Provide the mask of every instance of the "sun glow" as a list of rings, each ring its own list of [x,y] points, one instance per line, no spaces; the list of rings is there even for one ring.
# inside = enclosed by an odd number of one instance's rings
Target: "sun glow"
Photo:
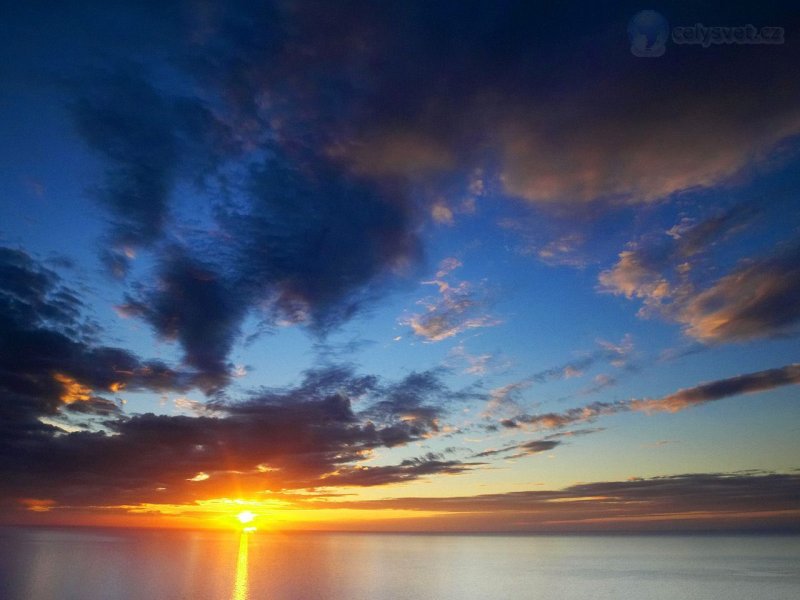
[[[256,529],[252,524],[255,519],[256,515],[248,510],[240,512],[237,516],[237,518],[243,527],[243,531],[248,532],[255,531]]]
[[[238,520],[243,524],[248,524],[254,520],[255,516],[251,511],[241,511],[237,516]]]

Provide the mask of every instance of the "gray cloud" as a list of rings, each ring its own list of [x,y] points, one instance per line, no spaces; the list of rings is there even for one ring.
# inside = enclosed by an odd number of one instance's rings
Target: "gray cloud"
[[[701,473],[576,484],[559,490],[526,491],[468,496],[422,498],[416,497],[366,501],[345,501],[332,499],[321,506],[360,509],[385,509],[442,512],[438,521],[444,529],[467,530],[581,531],[602,530],[670,531],[699,529],[776,528],[796,529],[797,503],[800,492],[800,475],[787,473],[740,472],[736,473]]]
[[[533,440],[531,441],[515,444],[498,449],[491,449],[475,454],[475,457],[487,457],[513,452],[515,453],[506,457],[512,459],[536,454],[548,451],[558,446],[561,442],[552,440]]]
[[[800,383],[800,364],[791,364],[783,367],[740,375],[694,386],[657,399],[637,399],[613,402],[596,402],[580,407],[575,407],[559,413],[553,412],[535,415],[524,414],[500,421],[503,427],[510,429],[525,427],[536,429],[558,429],[575,423],[592,422],[600,417],[628,411],[661,412],[676,412],[697,405],[745,394],[767,391],[781,387]]]

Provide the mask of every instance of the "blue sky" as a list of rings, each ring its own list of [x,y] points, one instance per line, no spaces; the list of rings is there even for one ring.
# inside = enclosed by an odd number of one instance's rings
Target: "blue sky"
[[[262,6],[187,2],[168,7],[114,3],[75,9],[24,5],[4,8],[0,104],[2,304],[3,501],[13,522],[138,523],[145,517],[194,526],[219,517],[215,502],[238,499],[284,527],[514,529],[508,512],[517,492],[531,494],[528,530],[615,526],[676,528],[700,512],[699,527],[797,527],[789,491],[797,489],[800,290],[800,173],[796,18],[781,6],[598,6],[576,3],[539,12],[525,3],[266,3]],[[669,27],[695,24],[783,27],[781,44],[681,45],[669,38]],[[636,56],[628,27],[644,7],[657,9],[668,22],[662,56]],[[475,518],[437,512],[441,503],[475,501],[492,493],[491,506]],[[586,507],[564,520],[541,512],[539,492]],[[630,499],[668,481],[670,489],[643,510],[624,508]],[[713,503],[667,508],[681,489],[712,496]],[[763,506],[750,502],[749,488],[764,489]],[[388,509],[409,511],[402,525]]]

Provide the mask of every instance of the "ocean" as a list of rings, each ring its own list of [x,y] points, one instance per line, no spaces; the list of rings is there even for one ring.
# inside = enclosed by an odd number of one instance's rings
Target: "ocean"
[[[763,535],[660,535],[558,536],[342,533],[198,532],[142,530],[0,528],[0,599],[5,600],[182,600],[436,599],[651,600],[795,600],[800,597],[800,536]]]

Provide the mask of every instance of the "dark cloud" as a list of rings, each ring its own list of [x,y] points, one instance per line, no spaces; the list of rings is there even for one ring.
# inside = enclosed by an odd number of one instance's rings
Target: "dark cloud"
[[[146,245],[161,254],[158,241],[177,230],[169,215],[179,212],[173,199],[175,187],[184,183],[195,205],[206,203],[213,215],[212,235],[193,231],[181,262],[161,255],[161,281],[190,280],[197,264],[210,271],[238,305],[222,316],[206,356],[198,356],[196,319],[172,319],[170,285],[137,298],[142,314],[159,334],[174,337],[183,345],[189,364],[200,365],[218,382],[245,315],[255,311],[268,327],[280,322],[303,323],[316,333],[326,333],[355,314],[420,257],[419,226],[431,213],[437,222],[451,222],[454,212],[442,198],[455,189],[482,188],[492,179],[500,191],[543,206],[596,202],[651,202],[682,190],[723,185],[752,165],[768,162],[771,150],[799,131],[795,84],[786,84],[796,51],[787,44],[765,64],[758,53],[728,55],[723,69],[715,53],[703,53],[687,67],[677,46],[652,70],[637,69],[623,41],[625,21],[616,9],[572,10],[538,9],[525,2],[510,0],[491,7],[476,4],[411,2],[403,5],[349,2],[346,11],[319,3],[207,3],[202,10],[172,10],[150,7],[129,18],[154,23],[126,41],[124,59],[109,51],[101,76],[83,78],[71,108],[81,136],[108,164],[99,194],[112,213],[112,239],[102,258],[113,272],[124,273],[129,261],[127,246]],[[449,287],[425,312],[407,319],[415,333],[430,340],[446,339],[465,329],[493,324],[484,295],[465,282]],[[207,310],[206,293],[186,300],[189,314]],[[735,93],[739,102],[720,102]]]
[[[98,328],[84,316],[84,306],[76,291],[65,284],[56,272],[44,266],[22,251],[0,248],[0,372],[0,407],[3,437],[7,439],[21,439],[28,431],[42,433],[50,428],[37,420],[39,416],[55,416],[64,405],[70,406],[73,413],[115,413],[108,401],[94,392],[110,392],[126,388],[130,390],[186,390],[191,384],[192,374],[178,372],[161,362],[142,360],[126,350],[102,345],[96,340]]]
[[[450,527],[446,514],[438,519],[443,529],[457,528],[495,530],[512,528],[507,515],[514,515],[513,529],[530,531],[611,530],[664,530],[718,528],[728,529],[796,526],[797,503],[800,498],[800,477],[796,474],[752,472],[691,474],[578,484],[559,490],[526,491],[458,497],[406,498],[366,501],[333,501],[323,503],[327,508],[380,509],[431,511],[469,516],[465,518],[454,517]]]
[[[631,407],[635,410],[676,412],[696,405],[719,400],[738,395],[761,392],[792,384],[800,384],[800,364],[791,364],[783,367],[741,375],[684,389],[659,399],[631,401]]]
[[[738,341],[777,336],[796,332],[800,317],[800,245],[776,256],[746,262],[715,282],[709,287],[688,298],[683,302],[676,317],[685,327],[688,335],[708,343]]]
[[[42,326],[50,323],[75,331],[79,329],[83,306],[75,291],[63,285],[55,272],[41,265],[23,251],[0,246],[0,300],[2,309],[0,316],[7,322],[27,323],[32,326]]]
[[[475,457],[486,457],[513,452],[515,453],[506,457],[512,459],[544,452],[549,451],[557,446],[562,442],[551,440],[533,440],[523,443],[515,444],[498,449],[494,449],[488,450],[475,454]]]
[[[439,419],[445,414],[447,403],[459,397],[443,384],[434,370],[418,373],[412,373],[399,382],[384,388],[382,392],[382,399],[375,403],[365,412],[365,416],[379,422],[401,423],[404,428],[413,428],[421,433],[439,430]]]
[[[309,324],[314,330],[323,332],[351,317],[392,273],[399,274],[418,257],[420,249],[415,232],[416,220],[411,205],[390,188],[380,188],[340,171],[319,155],[306,151],[299,155],[268,160],[252,169],[248,181],[249,202],[244,210],[230,208],[220,209],[218,219],[224,231],[230,234],[232,249],[231,269],[238,288],[248,297],[266,299],[281,319]]]
[[[375,8],[345,27],[354,37],[372,32],[381,42],[366,46],[365,54],[379,54],[382,69],[371,83],[370,111],[361,116],[362,131],[341,151],[354,169],[381,177],[391,173],[430,181],[430,172],[466,171],[489,155],[494,159],[504,192],[543,206],[577,205],[600,200],[627,203],[651,202],[679,191],[724,184],[754,164],[763,163],[781,142],[798,133],[797,85],[784,85],[797,49],[785,47],[772,54],[769,66],[755,53],[693,56],[691,62],[684,60],[688,49],[673,46],[653,70],[631,61],[629,48],[623,41],[628,17],[619,7],[587,7],[552,10],[512,1],[489,6],[444,3]],[[308,44],[328,42],[312,28]],[[723,104],[720,99],[736,96],[737,102]],[[684,14],[688,22],[698,15]],[[716,6],[715,17],[723,18]]]
[[[101,255],[105,263],[117,275],[125,275],[130,255],[137,246],[153,244],[163,235],[169,217],[171,194],[182,171],[200,171],[201,162],[221,152],[224,147],[221,125],[198,98],[172,96],[159,90],[147,80],[144,70],[125,65],[92,77],[85,76],[75,86],[80,97],[72,103],[72,112],[78,132],[88,145],[107,162],[105,182],[95,191],[112,216],[113,228],[110,245]]]
[[[180,341],[185,353],[185,362],[202,373],[208,390],[228,382],[232,366],[227,364],[226,359],[239,332],[239,326],[248,307],[229,288],[221,275],[208,266],[186,256],[180,251],[176,251],[162,264],[158,286],[153,290],[146,291],[138,298],[129,297],[124,309],[126,313],[138,315],[148,321],[161,336]]]
[[[448,389],[434,372],[412,373],[399,382],[384,382],[373,376],[356,374],[351,367],[331,365],[308,371],[297,387],[259,390],[236,402],[217,393],[200,416],[126,415],[110,395],[130,390],[185,391],[194,386],[205,386],[216,365],[203,363],[207,355],[191,355],[197,371],[178,372],[161,363],[141,360],[131,353],[72,336],[68,331],[81,328],[82,303],[55,272],[42,266],[24,252],[1,249],[0,271],[6,274],[0,285],[0,328],[3,350],[0,354],[0,487],[5,498],[47,497],[60,505],[95,505],[99,496],[109,503],[182,501],[228,493],[232,485],[251,491],[309,488],[324,485],[372,485],[401,482],[439,473],[455,474],[478,465],[430,455],[387,466],[367,467],[361,463],[377,448],[403,445],[436,433],[446,403],[462,397]],[[169,296],[198,295],[213,309],[229,310],[208,272],[197,266],[180,265]],[[156,305],[173,319],[201,319],[202,315],[187,315],[174,307]],[[192,323],[177,327],[166,319],[163,327],[185,332]]]
[[[430,453],[426,456],[403,460],[399,465],[379,466],[363,466],[338,470],[332,477],[327,477],[322,481],[326,485],[339,485],[368,486],[402,483],[430,475],[455,475],[485,464],[480,462],[463,462],[455,460],[444,460],[440,454]]]
[[[701,404],[746,394],[771,390],[780,387],[800,383],[800,364],[791,364],[783,367],[740,375],[687,388],[657,399],[637,399],[613,402],[596,402],[580,407],[575,407],[559,413],[553,412],[535,415],[523,414],[499,422],[504,427],[510,429],[529,427],[536,429],[558,429],[575,423],[592,422],[600,417],[633,410],[648,412],[675,412]]]

